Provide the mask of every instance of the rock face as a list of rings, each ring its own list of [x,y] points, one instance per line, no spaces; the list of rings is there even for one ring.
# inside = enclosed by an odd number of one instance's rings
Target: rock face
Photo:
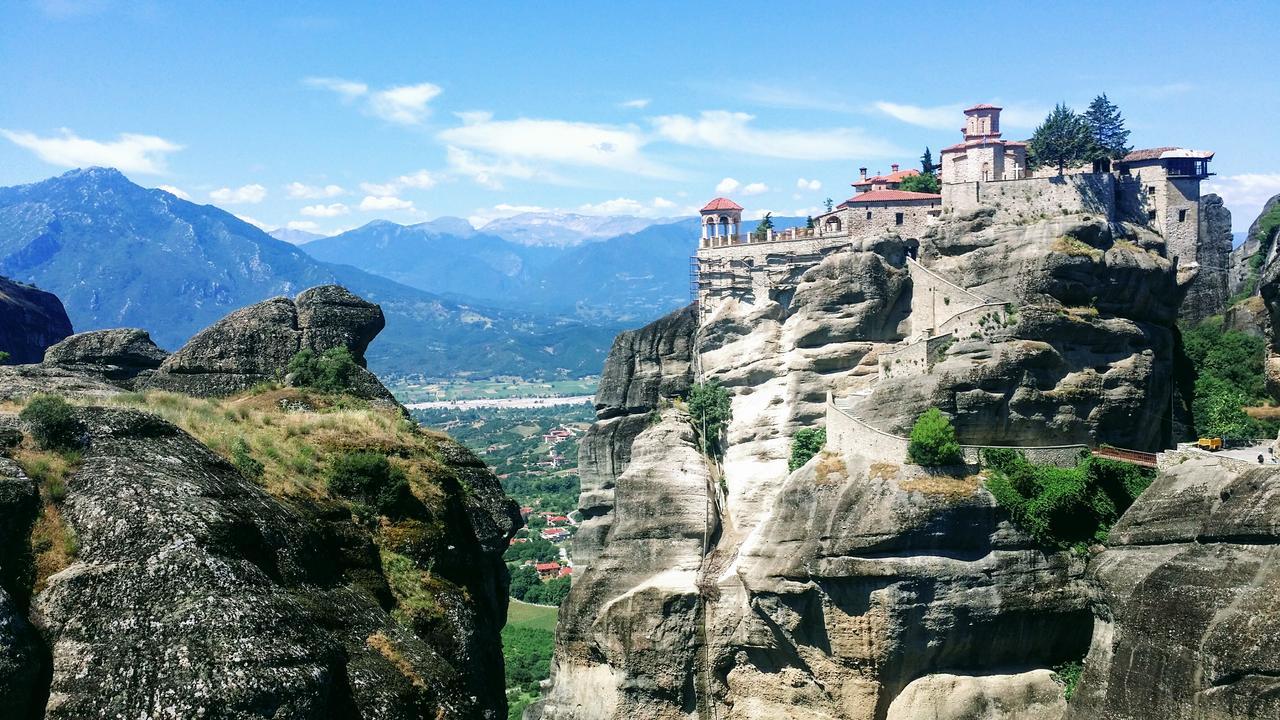
[[[0,456],[0,717],[13,718],[39,717],[39,707],[43,701],[49,667],[46,648],[27,618],[30,588],[34,570],[29,535],[40,508],[36,484],[11,460]]]
[[[1251,224],[1244,243],[1230,252],[1229,295],[1234,296],[1252,288],[1255,293],[1258,288],[1257,283],[1250,284],[1251,278],[1256,279],[1258,275],[1257,270],[1274,259],[1276,254],[1276,246],[1273,235],[1270,239],[1262,237],[1260,225],[1261,219],[1280,206],[1280,195],[1275,195],[1266,202],[1258,218]],[[1265,245],[1267,250],[1264,256],[1254,260]]]
[[[829,392],[887,431],[904,433],[926,406],[937,405],[954,418],[963,442],[1011,445],[1107,442],[1133,448],[1160,448],[1172,436],[1175,335],[1179,306],[1195,272],[1174,270],[1159,235],[1082,215],[1056,216],[1029,224],[993,224],[992,212],[948,219],[919,242],[919,263],[907,259],[903,241],[886,237],[826,255],[779,283],[702,307],[688,344],[667,342],[675,317],[619,338],[606,367],[594,425],[581,449],[583,531],[576,537],[574,586],[561,612],[552,680],[543,702],[525,717],[555,720],[717,718],[1059,720],[1068,706],[1050,668],[1086,655],[1097,598],[1081,556],[1045,551],[1010,524],[976,477],[937,476],[861,447],[831,448],[792,473],[786,465],[795,431],[824,423]],[[661,398],[682,393],[690,364],[698,381],[716,380],[730,392],[733,415],[716,462],[699,456],[681,405]],[[917,342],[932,371],[907,373],[894,366]]]
[[[244,479],[230,464],[177,428],[143,412],[89,408],[81,412],[90,437],[83,464],[68,481],[62,515],[75,534],[79,550],[71,566],[51,577],[32,605],[31,619],[41,629],[53,675],[33,684],[43,666],[9,649],[0,656],[0,708],[19,707],[27,691],[46,704],[44,718],[127,717],[344,718],[500,718],[506,714],[497,631],[505,620],[506,593],[500,555],[519,521],[492,474],[469,452],[451,443],[442,448],[444,465],[472,490],[464,495],[458,488],[442,519],[450,544],[432,570],[464,589],[455,596],[441,590],[434,599],[446,608],[444,624],[427,634],[393,618],[377,551],[346,509],[305,500],[283,503]],[[0,647],[13,648],[23,620],[0,592]],[[29,672],[24,686],[15,681],[14,666]]]
[[[1272,718],[1280,716],[1280,546],[1280,470],[1199,455],[1165,470],[1112,529],[1109,547],[1090,566],[1089,573],[1101,589],[1093,640],[1069,719],[1163,720]]]
[[[131,384],[134,379],[143,374],[149,375],[165,361],[169,354],[156,346],[146,331],[138,329],[113,329],[80,333],[67,338],[48,349],[45,354],[44,364],[83,369],[89,372],[99,372],[112,382]]]
[[[880,429],[905,436],[921,412],[934,405],[951,415],[963,443],[1005,445],[1043,445],[1052,437],[1055,443],[1107,443],[1137,449],[1159,449],[1173,438],[1170,393],[1174,368],[1173,325],[1186,287],[1194,276],[1175,277],[1171,263],[1159,254],[1158,238],[1133,228],[1130,239],[1100,221],[1065,216],[1028,226],[945,227],[922,243],[922,260],[934,272],[992,301],[1005,301],[995,320],[956,335],[930,375],[887,379],[859,404],[856,412]]]
[[[0,350],[9,354],[9,364],[40,363],[46,349],[72,333],[71,323],[59,299],[53,294],[0,277],[0,317],[4,318],[0,325]]]
[[[155,375],[147,382],[148,386],[202,396],[226,395],[241,391],[260,383],[283,379],[289,362],[300,350],[309,349],[317,353],[339,347],[347,347],[361,368],[356,378],[358,393],[374,399],[390,400],[390,396],[376,379],[365,369],[364,353],[372,339],[383,329],[385,322],[380,307],[361,299],[340,286],[323,286],[304,291],[295,299],[275,298],[236,311],[197,334],[183,347],[165,360]]]
[[[1211,316],[1221,314],[1228,305],[1231,256],[1233,245],[1231,214],[1226,208],[1221,197],[1215,194],[1207,194],[1200,199],[1199,226],[1199,242],[1196,248],[1195,262],[1199,265],[1198,273],[1189,288],[1179,311],[1180,319],[1193,324]]]

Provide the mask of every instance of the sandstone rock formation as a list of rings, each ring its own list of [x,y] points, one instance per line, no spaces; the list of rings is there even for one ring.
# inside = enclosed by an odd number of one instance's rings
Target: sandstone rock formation
[[[1280,206],[1280,195],[1275,195],[1266,202],[1258,218],[1253,221],[1247,233],[1245,242],[1231,252],[1229,259],[1230,272],[1228,289],[1230,296],[1236,296],[1250,289],[1253,278],[1252,289],[1255,293],[1258,289],[1257,281],[1259,268],[1273,260],[1277,251],[1274,235],[1270,238],[1262,237],[1259,224],[1261,218]],[[1265,255],[1254,259],[1265,247]]]
[[[188,343],[164,361],[155,375],[147,381],[147,386],[202,396],[225,395],[244,390],[262,382],[283,380],[290,359],[303,348],[318,353],[337,347],[347,347],[361,368],[356,377],[357,393],[373,399],[391,401],[391,397],[373,375],[364,369],[364,353],[369,343],[386,325],[381,309],[338,286],[322,286],[302,292],[296,299],[274,298],[236,311],[192,337]]]
[[[46,349],[72,333],[71,323],[59,299],[53,294],[0,277],[0,331],[0,350],[9,354],[9,364],[40,363]]]
[[[163,363],[169,354],[156,346],[146,331],[138,329],[111,329],[85,332],[70,336],[51,347],[45,353],[44,364],[81,369],[91,373],[101,373],[112,382],[129,383],[142,374],[149,374]]]
[[[31,617],[43,640],[24,661],[19,640],[27,617],[0,591],[0,708],[48,699],[42,718],[135,717],[155,714],[159,697],[169,717],[314,718],[499,718],[505,707],[497,631],[505,620],[506,590],[500,555],[518,522],[514,506],[476,457],[456,444],[442,442],[442,460],[458,480],[441,522],[449,543],[429,565],[460,590],[436,590],[435,601],[448,609],[443,624],[428,634],[394,619],[377,551],[345,508],[310,499],[282,503],[246,480],[233,466],[177,428],[140,411],[87,408],[80,413],[90,436],[83,463],[69,480],[62,514],[74,531],[78,548],[74,562],[33,599]],[[15,482],[11,462],[0,459],[0,472]],[[50,657],[52,676],[44,675],[40,654]],[[0,503],[8,495],[0,482]]]
[[[823,423],[829,390],[887,431],[903,433],[926,406],[937,405],[954,417],[964,442],[1010,445],[1085,442],[1158,449],[1173,435],[1174,323],[1195,269],[1175,271],[1157,234],[1083,215],[1056,216],[1028,224],[996,223],[991,212],[946,220],[920,242],[918,265],[892,237],[829,253],[794,277],[780,277],[699,309],[687,354],[668,338],[679,317],[670,317],[619,339],[605,368],[594,425],[581,449],[583,530],[574,541],[575,581],[562,612],[550,688],[527,719],[720,718],[1058,720],[1068,708],[1051,668],[1085,656],[1098,602],[1080,555],[1044,551],[1009,523],[977,478],[937,476],[859,447],[830,448],[793,473],[786,466],[794,431]],[[730,391],[733,413],[718,461],[699,458],[678,401],[690,363],[699,381],[716,380]],[[952,336],[918,373],[896,370],[905,347],[945,332]]]
[[[1208,194],[1201,197],[1199,207],[1199,239],[1194,260],[1199,266],[1198,274],[1190,286],[1179,312],[1180,319],[1194,324],[1208,317],[1221,314],[1228,305],[1231,257],[1233,244],[1231,212],[1226,208],[1221,197],[1215,194]],[[1180,259],[1180,263],[1184,264],[1191,259]]]
[[[1165,470],[1113,528],[1107,549],[1090,564],[1089,573],[1100,588],[1092,646],[1068,717],[1077,720],[1100,718],[1139,720],[1239,719],[1280,717],[1280,541],[1280,470],[1226,459],[1188,455],[1186,460]]]

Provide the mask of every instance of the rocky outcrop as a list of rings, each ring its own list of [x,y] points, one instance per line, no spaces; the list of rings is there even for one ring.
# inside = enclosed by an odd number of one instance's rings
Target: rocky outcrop
[[[300,350],[307,349],[320,353],[339,347],[347,347],[360,367],[354,379],[354,394],[378,400],[392,401],[391,396],[374,376],[365,369],[364,353],[369,343],[384,327],[385,321],[380,307],[361,299],[340,286],[322,286],[302,292],[296,299],[274,298],[236,311],[197,334],[180,349],[165,360],[146,386],[201,396],[226,395],[245,390],[259,383],[284,380],[289,362]]]
[[[1194,324],[1212,316],[1221,314],[1228,306],[1230,265],[1233,243],[1231,213],[1225,206],[1221,197],[1215,194],[1208,194],[1201,197],[1199,204],[1199,229],[1194,261],[1198,264],[1198,272],[1187,291],[1186,296],[1179,309],[1179,319]]]
[[[138,411],[86,409],[80,414],[89,435],[82,465],[68,481],[61,513],[76,537],[75,562],[52,577],[33,601],[31,618],[39,628],[51,659],[52,675],[32,684],[43,666],[10,650],[0,655],[0,708],[21,699],[11,668],[29,671],[23,690],[47,702],[42,718],[128,717],[345,718],[500,718],[506,714],[497,630],[505,621],[506,591],[500,556],[519,518],[494,477],[471,453],[447,441],[441,444],[446,500],[435,521],[445,535],[425,542],[408,533],[396,549],[439,577],[431,592],[440,612],[431,627],[396,620],[377,550],[346,508],[325,500],[278,500],[248,481],[226,461],[176,427]],[[0,592],[0,647],[12,648],[17,620]]]
[[[60,300],[53,294],[0,277],[0,316],[4,320],[0,324],[0,351],[8,353],[10,364],[39,363],[46,349],[72,333],[72,326]]]
[[[1271,198],[1265,203],[1261,213],[1251,224],[1244,242],[1230,253],[1229,296],[1257,293],[1259,287],[1258,281],[1260,268],[1274,260],[1277,248],[1274,236],[1264,239],[1260,224],[1261,219],[1280,206],[1280,194]],[[1256,257],[1265,249],[1265,254],[1261,257]]]
[[[951,415],[963,443],[1004,445],[1029,445],[1103,442],[1138,449],[1159,449],[1172,438],[1171,394],[1175,346],[1173,327],[1185,289],[1194,276],[1176,277],[1171,263],[1159,254],[1158,238],[1137,229],[1114,228],[1095,220],[1063,217],[1028,226],[995,226],[964,234],[952,228],[937,231],[922,244],[922,259],[935,272],[990,299],[1004,302],[1004,308],[982,326],[955,336],[929,375],[889,378],[857,406],[856,412],[882,430],[905,436],[922,411],[936,406]]]
[[[169,354],[156,346],[146,331],[138,329],[112,329],[85,332],[70,336],[51,347],[45,353],[44,364],[82,369],[90,373],[101,373],[112,382],[129,384],[140,375],[147,374],[159,367]]]
[[[1100,589],[1092,643],[1069,719],[1182,720],[1213,718],[1226,720],[1280,717],[1280,525],[1280,470],[1201,455],[1186,455],[1185,460],[1164,470],[1112,530],[1108,548],[1090,564],[1089,573]]]
[[[0,456],[0,718],[37,718],[49,668],[44,645],[26,617],[34,571],[29,535],[40,508],[36,484],[11,460]]]

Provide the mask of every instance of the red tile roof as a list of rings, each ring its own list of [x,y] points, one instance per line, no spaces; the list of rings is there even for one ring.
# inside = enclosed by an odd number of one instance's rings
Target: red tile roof
[[[1000,110],[1003,108],[990,104],[982,103],[970,107],[965,109],[964,112],[968,113],[968,112],[980,110],[987,110],[992,109],[996,110]]]
[[[558,577],[564,577],[572,574],[572,567],[563,567],[559,570]]]
[[[873,202],[918,201],[928,200],[940,201],[942,196],[938,194],[924,193],[895,190],[875,190],[856,195],[845,201],[842,205]]]
[[[535,565],[535,570],[540,573],[542,572],[559,571],[560,567],[559,562],[549,562],[547,563],[539,563]]]
[[[853,183],[854,188],[878,183],[895,183],[900,182],[907,177],[919,175],[919,171],[914,169],[908,169],[895,172],[881,176],[869,177],[863,180]]]
[[[724,210],[740,211],[744,208],[731,200],[721,197],[714,199],[701,209],[702,212],[713,211],[726,211]]]

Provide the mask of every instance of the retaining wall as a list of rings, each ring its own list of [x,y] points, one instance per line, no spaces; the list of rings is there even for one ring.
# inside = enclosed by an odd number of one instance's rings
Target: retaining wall
[[[1007,221],[1033,221],[1045,216],[1080,213],[1096,214],[1109,220],[1116,219],[1116,194],[1115,177],[1109,173],[1089,173],[1071,175],[982,182],[950,183],[942,185],[943,206],[953,213],[962,214],[982,208],[996,208],[997,219]]]

